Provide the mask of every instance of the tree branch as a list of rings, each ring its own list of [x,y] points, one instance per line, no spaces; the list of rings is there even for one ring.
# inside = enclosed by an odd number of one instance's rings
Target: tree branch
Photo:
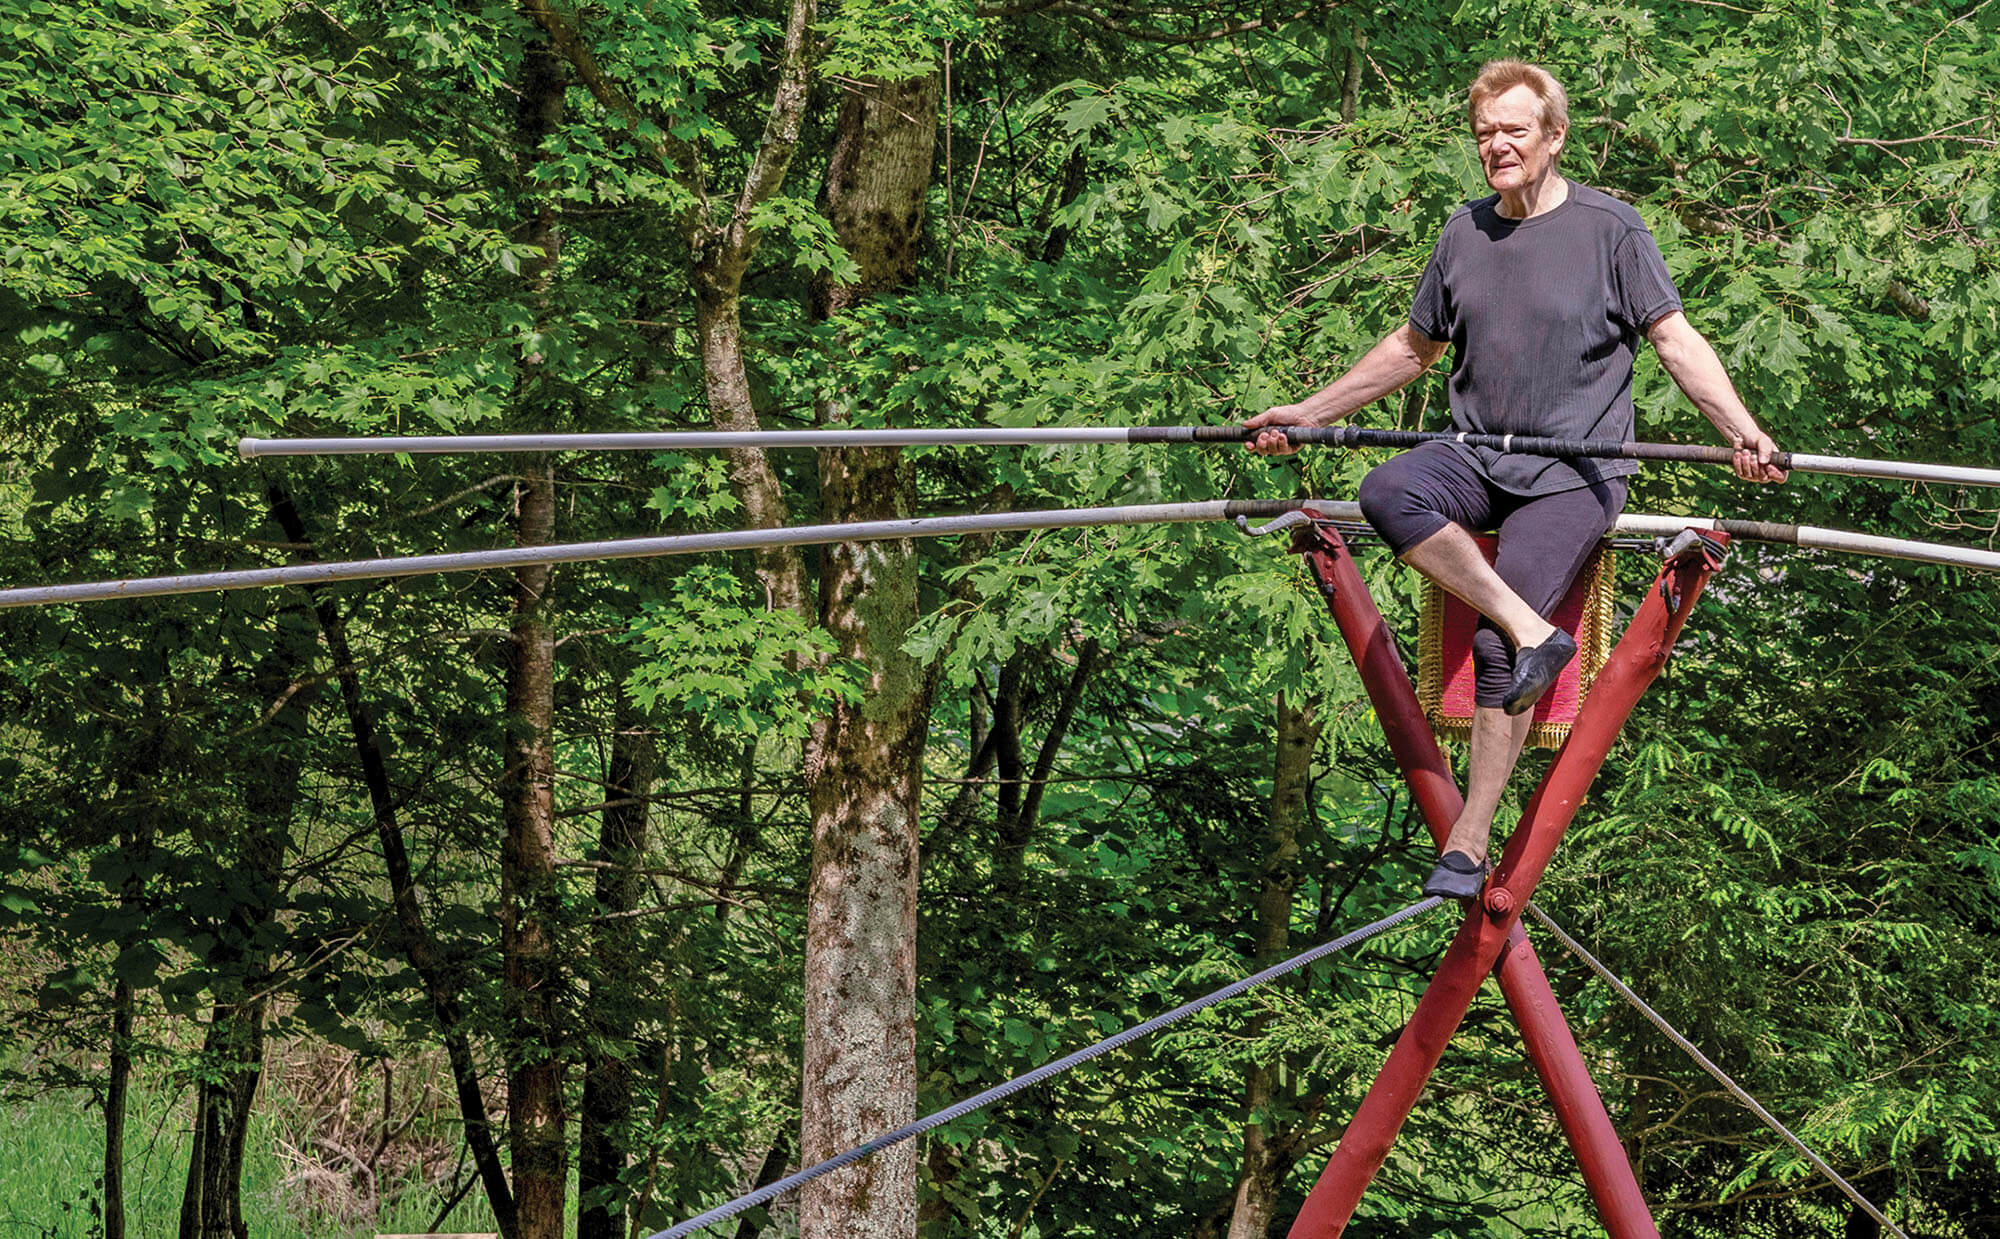
[[[1033,831],[1052,769],[1089,679],[1099,665],[1099,649],[1096,642],[1087,640],[1080,647],[1076,665],[1059,698],[1054,718],[1038,751],[1019,814],[1017,830],[1024,840]]]
[[[630,125],[637,140],[641,124],[649,123],[632,100],[605,73],[576,27],[555,10],[547,0],[523,0],[523,9],[544,29],[557,52],[575,69],[579,79],[601,105]],[[651,153],[662,171],[684,186],[694,198],[697,222],[707,213],[707,192],[702,180],[699,156],[691,146],[671,134],[664,125],[652,124],[661,136],[651,144]]]
[[[750,211],[773,195],[782,184],[799,140],[810,85],[811,55],[806,41],[816,14],[816,0],[793,0],[788,17],[783,54],[769,117],[738,202],[735,222],[746,229]]]

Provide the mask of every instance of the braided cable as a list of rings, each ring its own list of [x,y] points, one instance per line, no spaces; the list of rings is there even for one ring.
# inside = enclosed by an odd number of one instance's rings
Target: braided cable
[[[752,1208],[883,1149],[953,1121],[1139,1039],[1321,959],[1351,947],[1438,907],[1445,900],[1435,895],[1165,1013],[890,1132],[880,1135],[833,1157],[663,1231],[655,1232],[646,1239],[681,1239]]]
[[[1898,1239],[1909,1239],[1908,1235],[1862,1195],[1854,1187],[1718,1066],[1561,928],[1537,905],[1531,902],[1526,909],[1570,951],[1668,1038],[1686,1053],[1733,1096],[1818,1170],[1851,1200]]]

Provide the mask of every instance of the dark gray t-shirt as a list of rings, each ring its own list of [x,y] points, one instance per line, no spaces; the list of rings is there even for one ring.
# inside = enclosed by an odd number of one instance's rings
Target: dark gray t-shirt
[[[1467,203],[1447,220],[1417,288],[1409,322],[1423,336],[1453,345],[1449,384],[1454,431],[1626,440],[1636,437],[1631,387],[1634,356],[1646,327],[1682,305],[1656,243],[1635,209],[1609,196],[1570,180],[1567,201],[1552,211],[1518,221],[1498,214],[1498,195]],[[1548,458],[1455,446],[1497,486],[1521,496],[1554,493],[1637,471],[1636,461]]]

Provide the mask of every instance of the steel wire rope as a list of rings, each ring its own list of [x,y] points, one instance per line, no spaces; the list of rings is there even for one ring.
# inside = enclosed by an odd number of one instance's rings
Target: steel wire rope
[[[1550,918],[1537,904],[1531,902],[1526,910],[1585,965],[1698,1064],[1706,1072],[1870,1216],[1899,1239],[1909,1239],[1908,1235],[1700,1050]]]
[[[879,1151],[953,1121],[1139,1039],[1321,959],[1351,947],[1438,907],[1445,899],[1434,895],[1229,985],[890,1132],[875,1137],[826,1160],[674,1226],[648,1235],[646,1239],[681,1239],[764,1203],[822,1176]]]

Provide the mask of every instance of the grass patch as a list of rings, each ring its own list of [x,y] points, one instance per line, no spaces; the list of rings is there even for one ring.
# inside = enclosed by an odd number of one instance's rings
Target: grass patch
[[[251,1235],[290,1235],[308,1239],[367,1239],[379,1231],[420,1232],[428,1228],[442,1203],[438,1189],[411,1176],[374,1186],[352,1167],[319,1157],[284,1100],[261,1097],[246,1149],[242,1201],[245,1222]],[[53,1094],[0,1107],[0,1239],[91,1239],[101,1233],[102,1112],[83,1094]],[[189,1098],[156,1090],[134,1089],[127,1131],[125,1166],[128,1234],[146,1237],[176,1234],[190,1151]],[[475,1186],[438,1228],[446,1231],[487,1232],[496,1229],[483,1193]]]

